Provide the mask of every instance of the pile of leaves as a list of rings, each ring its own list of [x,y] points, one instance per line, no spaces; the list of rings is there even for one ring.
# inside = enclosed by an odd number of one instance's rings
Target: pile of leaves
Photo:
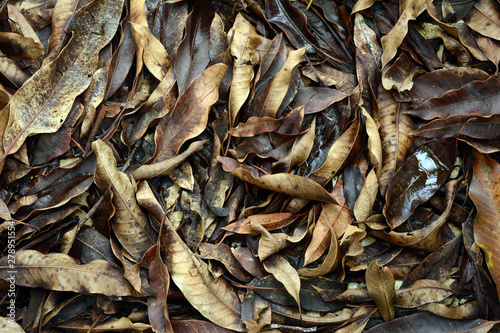
[[[500,319],[500,80],[497,74],[500,56],[500,4],[494,1],[368,0],[157,1],[153,0],[13,0],[0,4],[0,219],[0,327],[11,332],[149,331],[160,332],[405,332],[491,331]]]

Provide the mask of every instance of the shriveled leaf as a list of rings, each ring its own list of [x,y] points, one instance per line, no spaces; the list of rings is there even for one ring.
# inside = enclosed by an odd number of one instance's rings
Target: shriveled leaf
[[[20,250],[16,252],[16,268],[17,272],[16,276],[15,283],[20,286],[44,288],[50,290],[79,292],[77,293],[101,294],[109,296],[139,296],[123,275],[123,271],[113,266],[109,262],[101,260],[95,260],[87,264],[80,265],[71,257],[67,255],[59,253],[44,254],[34,250]],[[10,270],[7,260],[7,256],[0,259],[0,274],[2,279],[6,279],[10,276],[8,271]]]
[[[491,38],[500,39],[500,37],[498,34],[498,30],[500,27],[500,11],[496,5],[496,4],[486,0],[479,0],[475,2],[474,6],[467,15],[464,20],[469,27],[483,35]]]
[[[358,221],[363,221],[367,219],[372,215],[372,209],[377,196],[378,188],[378,184],[375,171],[371,170],[367,176],[364,184],[360,194],[355,204],[354,209],[354,215]]]
[[[369,295],[375,302],[381,314],[385,321],[389,321],[393,320],[395,316],[394,307],[395,300],[396,298],[395,283],[394,277],[389,267],[381,267],[378,265],[378,261],[374,261],[366,270],[366,282]]]
[[[6,155],[16,152],[28,136],[39,133],[52,133],[58,130],[66,118],[76,97],[86,89],[90,83],[92,74],[96,69],[100,50],[107,45],[117,30],[123,4],[123,0],[105,0],[92,2],[79,10],[75,15],[68,29],[73,32],[73,36],[58,58],[35,73],[16,93],[11,100],[9,120],[4,136],[3,145]],[[90,21],[87,16],[91,16]]]
[[[107,332],[132,330],[137,332],[141,332],[150,329],[150,325],[144,323],[138,322],[132,322],[129,318],[125,317],[118,318],[120,319],[111,318],[95,325],[93,323],[89,323],[84,320],[77,318],[73,318],[69,320],[59,324],[55,325],[55,327],[65,330],[69,330],[75,332],[87,332],[90,330],[97,332]]]
[[[176,156],[162,161],[157,163],[152,164],[148,164],[142,165],[133,172],[132,175],[136,180],[153,178],[159,176],[167,174],[172,171],[179,165],[186,160],[189,156],[202,149],[203,145],[206,141],[196,141],[191,144],[185,151],[180,154]]]
[[[36,59],[40,57],[45,54],[45,50],[42,44],[36,41],[30,37],[26,37],[20,34],[11,32],[0,32],[0,50],[11,59],[18,61],[33,59]]]
[[[213,8],[209,7],[207,2],[200,2],[187,17],[185,24],[186,28],[184,38],[178,47],[174,62],[174,69],[179,91],[179,95],[185,93],[192,81],[197,77],[204,72],[210,60],[209,54],[210,48],[210,29],[214,14]]]
[[[500,139],[500,113],[495,113],[495,114],[485,117],[462,115],[453,115],[444,119],[437,119],[432,121],[427,124],[423,125],[414,131],[414,135],[429,138],[437,138],[441,139],[454,137],[458,136],[467,138],[489,140],[496,140]]]
[[[380,133],[382,144],[383,162],[379,178],[380,192],[385,195],[388,185],[394,174],[404,162],[412,146],[410,135],[413,125],[411,118],[404,114],[401,109],[404,106],[400,103],[396,103],[390,92],[384,89],[379,89],[378,102],[379,100],[380,128]]]
[[[111,149],[108,145],[101,140],[97,140],[91,145],[97,156],[97,165],[95,179],[95,183],[103,193],[109,188],[113,193],[113,203],[116,209],[112,222],[112,227],[120,243],[127,252],[132,260],[138,262],[149,248],[157,242],[152,237],[150,227],[147,218],[139,206],[135,197],[135,187],[125,173],[121,172],[117,169],[116,162]]]
[[[291,174],[283,173],[267,175],[259,175],[257,169],[252,169],[239,163],[235,160],[225,157],[218,157],[219,162],[222,164],[224,170],[247,182],[256,186],[297,197],[307,199],[334,203],[335,201],[331,195],[321,186],[311,179]]]
[[[486,155],[478,152],[474,152],[473,171],[473,179],[470,186],[469,194],[475,205],[478,212],[474,224],[474,236],[475,240],[485,253],[486,261],[488,267],[497,286],[498,292],[500,296],[500,264],[497,245],[500,241],[500,186],[498,182],[500,178],[500,164]]]
[[[357,156],[361,148],[361,138],[362,134],[361,129],[362,125],[358,116],[353,122],[338,139],[334,142],[329,151],[325,161],[322,166],[311,174],[311,178],[321,184],[325,184],[337,173]]]
[[[276,117],[277,113],[284,102],[286,103],[285,98],[293,79],[293,70],[300,62],[305,52],[306,46],[297,50],[290,51],[285,62],[281,68],[272,79],[263,84],[263,87],[256,94],[249,112],[251,116],[260,117]]]

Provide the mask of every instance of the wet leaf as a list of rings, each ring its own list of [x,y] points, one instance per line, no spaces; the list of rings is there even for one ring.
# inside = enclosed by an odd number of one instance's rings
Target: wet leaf
[[[448,178],[455,161],[456,147],[456,141],[441,142],[434,141],[429,144],[417,150],[395,174],[388,187],[386,195],[387,202],[383,211],[389,225],[393,229],[404,223],[411,215],[417,206],[427,201],[443,184]]]

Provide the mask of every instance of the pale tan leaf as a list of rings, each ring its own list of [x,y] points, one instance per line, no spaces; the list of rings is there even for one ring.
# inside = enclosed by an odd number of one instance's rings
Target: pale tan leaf
[[[245,331],[241,320],[241,306],[240,301],[236,292],[228,283],[224,278],[215,278],[209,270],[207,264],[196,257],[187,246],[172,227],[169,220],[165,219],[162,228],[160,239],[162,246],[160,250],[162,258],[171,274],[171,278],[184,295],[191,305],[199,311],[204,316],[214,323],[225,328],[237,331]]]
[[[380,267],[378,264],[378,260],[372,262],[366,271],[366,283],[369,295],[375,302],[381,314],[385,321],[389,321],[395,318],[394,305],[396,295],[395,288],[395,281],[391,270],[387,267]]]
[[[401,0],[399,6],[400,10],[400,14],[398,19],[394,26],[389,33],[381,38],[381,42],[383,50],[382,59],[382,69],[396,55],[398,47],[400,46],[408,31],[408,22],[417,18],[425,9],[428,5],[428,0]],[[433,6],[431,3],[429,6]]]
[[[136,180],[153,178],[159,176],[167,174],[184,161],[191,155],[198,151],[202,149],[203,145],[206,141],[198,141],[191,143],[185,151],[178,155],[169,159],[156,163],[152,164],[148,164],[142,165],[133,172],[132,175]]]
[[[116,209],[116,212],[112,220],[112,227],[120,243],[134,261],[138,262],[146,251],[156,243],[150,234],[149,225],[147,218],[138,205],[135,195],[135,187],[131,182],[125,173],[121,172],[117,169],[116,161],[113,155],[111,148],[101,140],[93,142],[92,147],[97,157],[97,166],[95,174],[95,182],[103,194],[109,187],[113,194],[113,203]]]
[[[254,26],[253,26],[239,12],[232,27],[228,34],[228,41],[230,44],[231,55],[236,58],[233,67],[233,77],[230,89],[229,104],[230,123],[234,124],[237,115],[240,109],[245,102],[250,92],[254,75],[254,66],[259,62],[259,55],[255,48],[262,42],[263,38],[257,34]]]
[[[102,260],[94,260],[87,264],[80,265],[71,257],[67,255],[59,253],[44,254],[34,250],[19,250],[16,254],[16,268],[17,272],[15,282],[17,285],[35,288],[43,288],[48,290],[67,291],[90,294],[101,294],[109,296],[140,296],[125,278],[122,270],[112,266],[109,262]],[[9,265],[7,260],[7,256],[0,259],[0,278],[6,280],[9,276]]]
[[[372,210],[378,191],[378,182],[375,170],[373,168],[369,173],[366,178],[362,189],[358,198],[355,203],[354,210],[354,215],[357,221],[364,221],[372,215]]]
[[[283,257],[276,254],[271,256],[262,262],[265,270],[270,273],[280,282],[281,282],[287,291],[295,300],[299,308],[299,312],[301,311],[300,302],[300,297],[299,295],[301,287],[301,282],[299,276],[297,272],[289,262]]]

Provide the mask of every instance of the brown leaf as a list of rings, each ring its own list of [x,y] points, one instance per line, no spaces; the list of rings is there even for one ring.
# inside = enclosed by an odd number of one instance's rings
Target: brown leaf
[[[235,222],[230,224],[223,228],[225,230],[236,233],[243,234],[250,234],[255,233],[255,229],[251,226],[252,222],[256,222],[262,225],[267,230],[274,230],[282,228],[293,222],[294,218],[292,218],[292,213],[282,212],[284,213],[260,214],[251,215],[246,218],[240,219]]]
[[[381,38],[381,42],[383,50],[382,59],[382,69],[396,55],[397,51],[408,31],[408,23],[410,20],[414,20],[424,11],[427,6],[433,6],[426,0],[403,0],[400,4],[400,15],[394,26],[390,31],[390,32]]]
[[[183,143],[189,139],[197,136],[204,130],[207,124],[210,107],[216,102],[219,96],[218,89],[221,81],[228,67],[223,64],[217,64],[208,68],[188,86],[186,91],[178,100],[173,110],[165,117],[160,122],[156,128],[155,136],[156,148],[152,161],[156,161],[160,162],[173,157],[177,154]]]
[[[358,116],[340,137],[334,142],[329,151],[325,161],[321,167],[312,173],[310,177],[321,184],[326,184],[333,176],[339,172],[350,162],[355,158],[356,158],[361,148],[361,138],[362,134],[361,129],[362,125]]]
[[[234,289],[223,278],[215,278],[208,269],[208,265],[196,257],[186,245],[172,227],[169,220],[165,219],[160,240],[162,244],[161,255],[171,274],[172,279],[176,285],[182,292],[191,305],[197,309],[201,314],[216,324],[229,329],[237,331],[244,331],[243,325],[240,318],[241,314],[241,305],[238,297]]]
[[[500,187],[497,180],[500,179],[500,164],[486,155],[474,151],[473,158],[473,179],[470,186],[469,193],[478,211],[474,224],[474,237],[476,242],[484,251],[487,265],[497,286],[498,292],[500,296],[500,282],[498,269],[500,268],[499,258],[497,251],[497,245],[500,241],[499,237],[500,219]]]
[[[383,211],[389,225],[393,229],[404,223],[411,215],[417,206],[427,201],[435,193],[436,193],[448,178],[453,167],[456,155],[456,141],[434,141],[429,144],[417,150],[395,174],[388,187],[386,195],[386,204]]]
[[[311,179],[291,174],[282,173],[260,176],[257,170],[241,164],[230,158],[218,156],[218,160],[222,165],[224,170],[249,183],[263,188],[301,198],[334,203],[335,201],[325,189],[317,183]]]
[[[96,260],[84,265],[77,264],[75,260],[69,256],[61,253],[55,253],[45,254],[32,250],[20,250],[16,252],[16,284],[22,286],[44,288],[50,290],[67,291],[71,291],[79,293],[102,294],[109,296],[139,296],[138,294],[124,277],[121,270],[112,266],[109,262],[101,260]],[[6,256],[0,259],[0,274],[2,279],[8,279],[10,270]]]
[[[0,50],[10,58],[17,61],[27,60],[32,59],[36,59],[40,57],[45,54],[45,49],[42,44],[34,40],[30,37],[25,37],[20,34],[11,32],[0,32]]]
[[[112,222],[112,228],[120,243],[128,254],[128,258],[137,262],[141,260],[143,255],[156,241],[151,234],[149,223],[145,215],[139,206],[135,197],[135,186],[129,179],[125,173],[121,172],[117,169],[116,162],[111,149],[108,145],[101,140],[93,142],[92,147],[97,157],[97,166],[95,176],[95,182],[103,194],[109,187],[113,193],[113,203],[116,209]]]
[[[393,320],[395,316],[394,307],[395,300],[396,298],[395,283],[394,277],[389,267],[380,267],[377,261],[375,261],[366,269],[366,283],[369,295],[375,302],[381,314],[385,321],[389,321]]]
[[[58,130],[66,118],[76,97],[86,89],[90,83],[92,74],[96,69],[99,52],[109,42],[116,32],[123,4],[123,0],[103,0],[90,3],[82,8],[77,12],[68,29],[74,32],[73,37],[58,58],[35,73],[16,93],[11,100],[9,120],[4,136],[3,144],[5,156],[17,151],[28,136],[39,133],[52,133]],[[90,15],[96,20],[88,20],[86,15]],[[100,30],[96,33],[97,26]]]
[[[497,6],[489,1],[485,0],[479,0],[475,2],[474,7],[470,10],[468,14],[464,19],[467,25],[472,29],[485,36],[490,38],[499,39],[498,30],[500,27],[500,11]]]
[[[279,255],[275,254],[263,261],[263,265],[266,271],[270,273],[280,282],[281,282],[290,295],[295,299],[299,308],[299,312],[301,312],[300,297],[299,295],[301,287],[301,282],[299,276],[296,271],[286,259]]]

